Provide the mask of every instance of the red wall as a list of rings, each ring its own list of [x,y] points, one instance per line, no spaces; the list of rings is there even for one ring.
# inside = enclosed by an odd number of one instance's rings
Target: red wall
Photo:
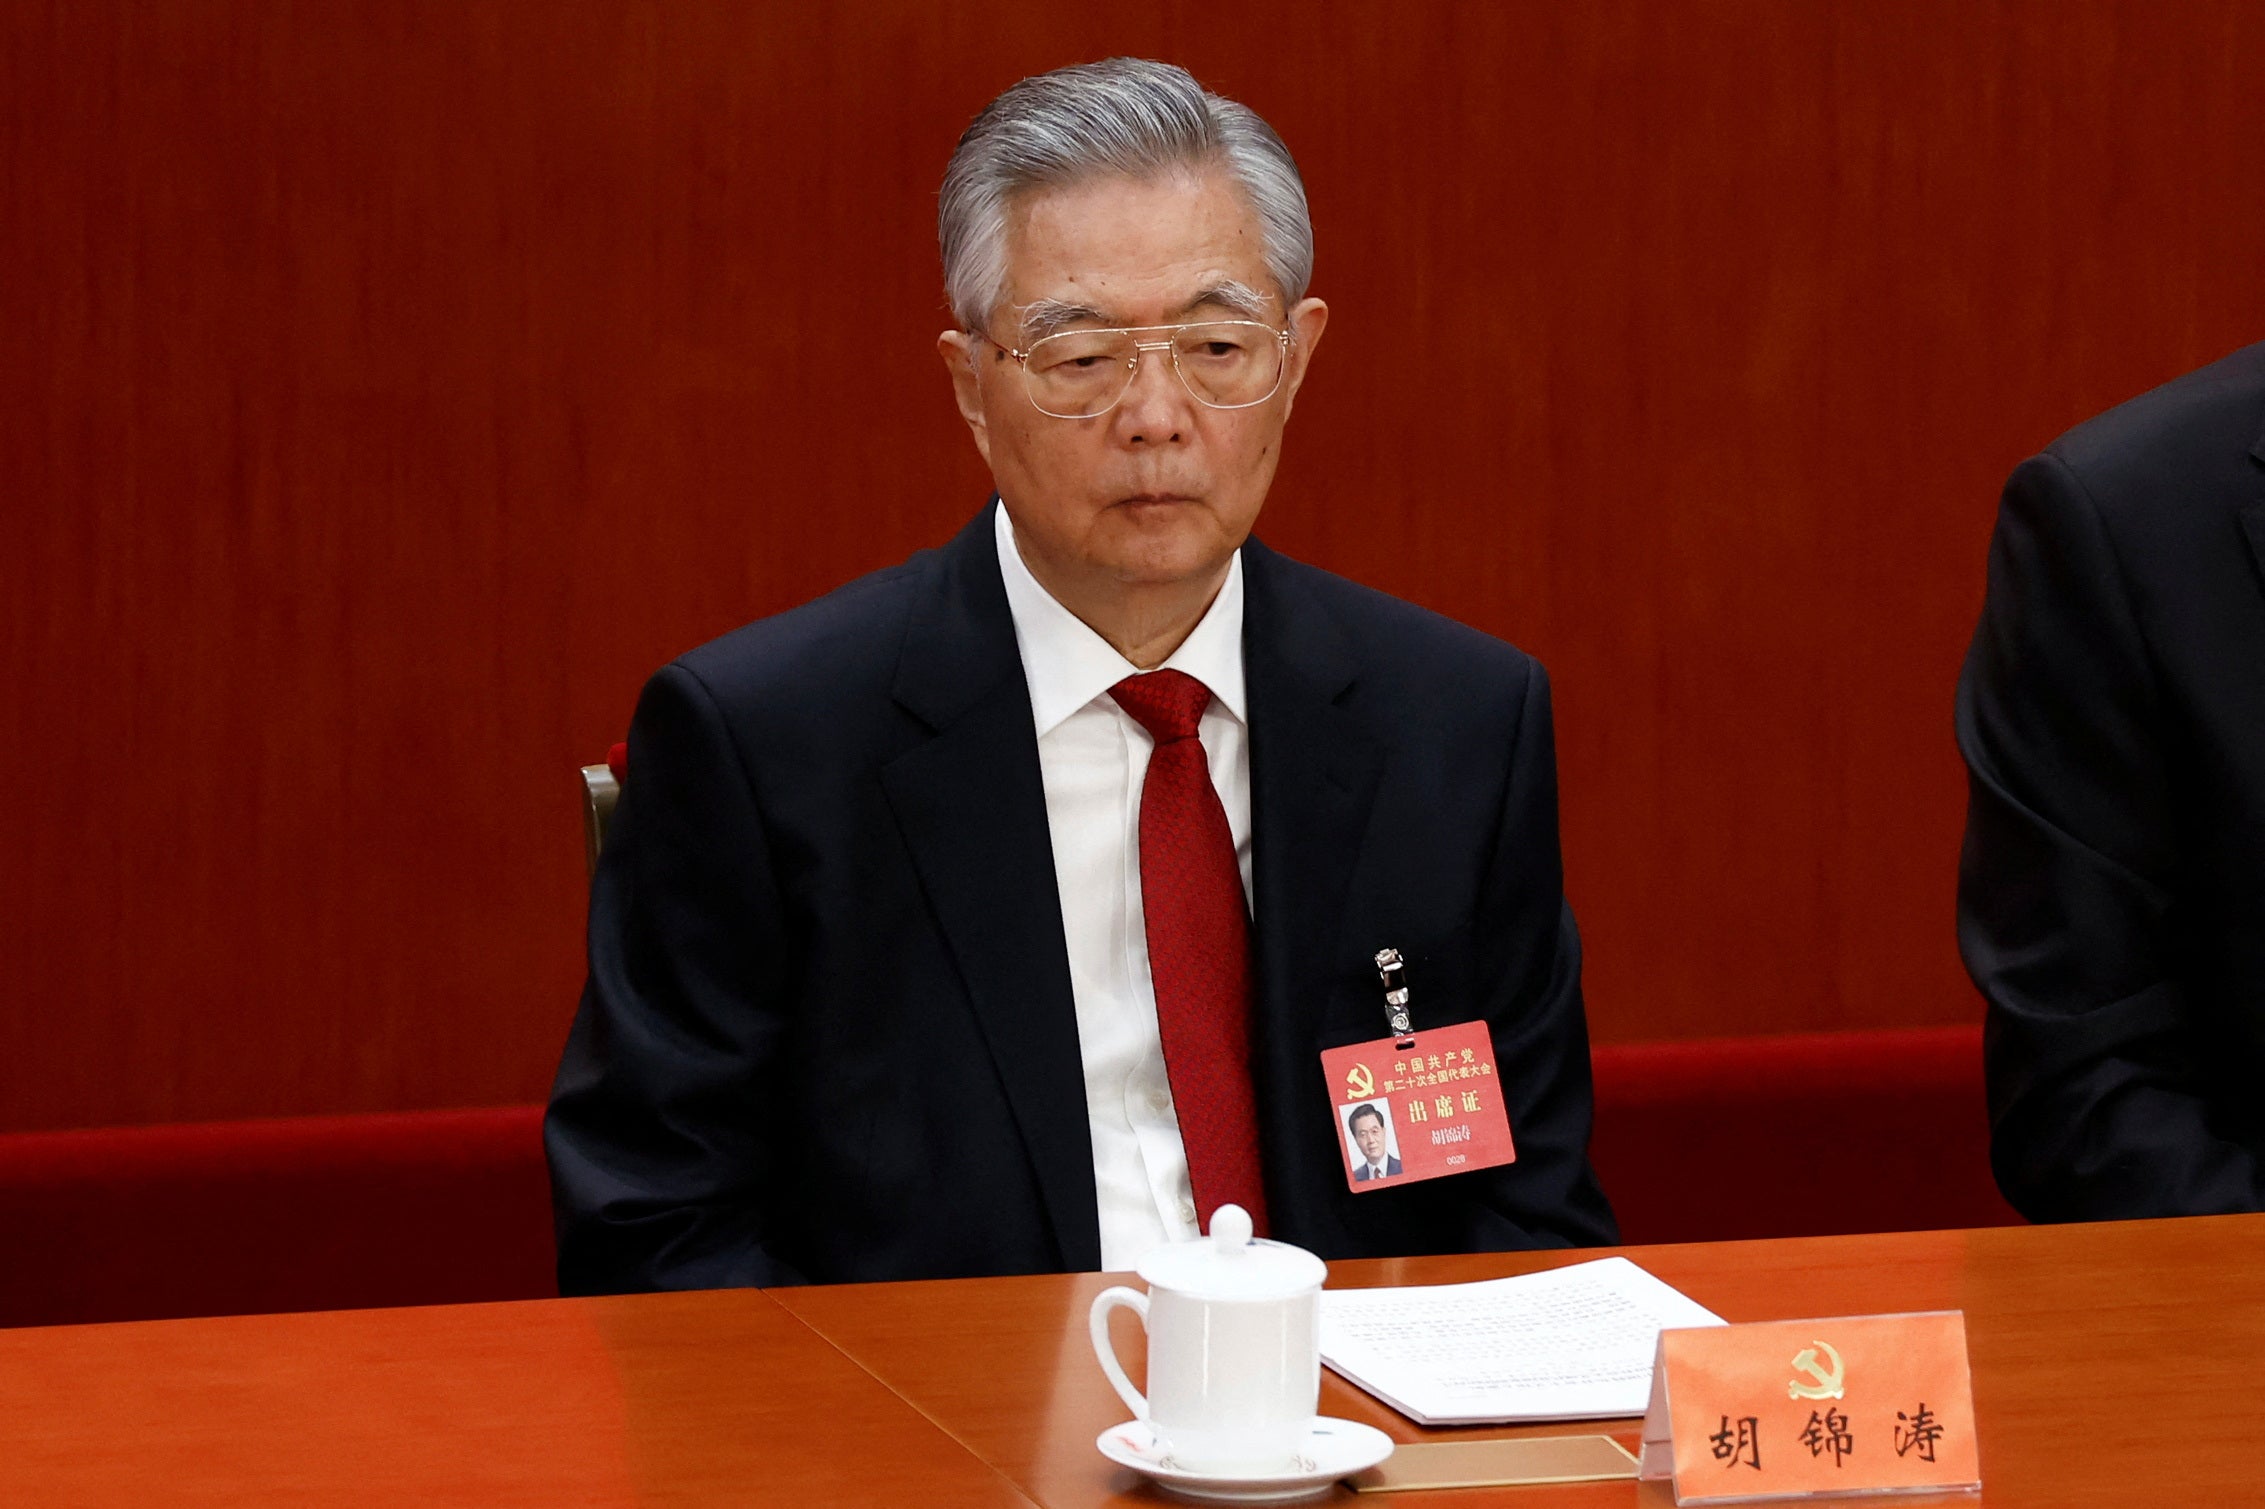
[[[2265,199],[2256,194],[2265,9],[2194,3],[1652,3],[1449,6],[597,3],[30,3],[0,26],[0,1128],[508,1101],[542,1093],[577,990],[582,868],[574,768],[619,736],[644,673],[680,649],[947,535],[985,487],[934,360],[933,188],[959,127],[1019,74],[1118,50],[1172,56],[1275,121],[1308,171],[1333,319],[1262,531],[1277,545],[1525,643],[1556,676],[1570,879],[1590,948],[1590,1012],[1601,1038],[1950,1022],[1974,1014],[1950,933],[1962,789],[1948,715],[1999,480],[2076,418],[2265,333]]]

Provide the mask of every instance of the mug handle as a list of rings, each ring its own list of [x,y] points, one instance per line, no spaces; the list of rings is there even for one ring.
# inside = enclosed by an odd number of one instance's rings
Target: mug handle
[[[1123,1286],[1112,1286],[1096,1296],[1090,1311],[1089,1324],[1092,1341],[1098,1359],[1107,1377],[1125,1403],[1133,1410],[1135,1418],[1144,1422],[1149,1419],[1148,1403],[1144,1395],[1133,1386],[1114,1349],[1108,1330],[1108,1318],[1111,1311],[1120,1307],[1130,1309],[1139,1315],[1145,1332],[1150,1304],[1147,1295]]]

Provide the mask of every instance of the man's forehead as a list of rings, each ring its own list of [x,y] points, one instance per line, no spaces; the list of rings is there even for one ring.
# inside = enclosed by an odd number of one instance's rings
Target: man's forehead
[[[1270,286],[1263,228],[1237,183],[1225,172],[1184,172],[1143,179],[1104,177],[1031,192],[1010,207],[1006,240],[1006,300],[1011,318],[1029,311],[1056,326],[1073,323],[1129,324],[1173,319],[1221,304],[1239,315],[1265,318],[1273,301],[1257,290]]]

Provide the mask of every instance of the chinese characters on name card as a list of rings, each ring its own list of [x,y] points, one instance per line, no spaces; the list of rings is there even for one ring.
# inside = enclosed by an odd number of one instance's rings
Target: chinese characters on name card
[[[1958,1311],[1777,1322],[1661,1332],[1644,1433],[1643,1478],[1672,1478],[1678,1506],[1806,1495],[1872,1495],[1979,1490],[1980,1476],[1963,1317]]]

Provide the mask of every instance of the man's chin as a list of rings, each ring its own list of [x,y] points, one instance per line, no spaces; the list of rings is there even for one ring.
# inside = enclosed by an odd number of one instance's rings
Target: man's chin
[[[1214,577],[1223,572],[1233,552],[1231,548],[1196,550],[1134,553],[1120,556],[1109,563],[1111,573],[1118,582],[1127,586],[1166,586]]]
[[[1112,575],[1127,585],[1163,585],[1208,576],[1221,571],[1242,540],[1228,537],[1212,514],[1192,505],[1167,513],[1171,505],[1151,505],[1140,510],[1119,513],[1120,527],[1111,530],[1104,543]]]

